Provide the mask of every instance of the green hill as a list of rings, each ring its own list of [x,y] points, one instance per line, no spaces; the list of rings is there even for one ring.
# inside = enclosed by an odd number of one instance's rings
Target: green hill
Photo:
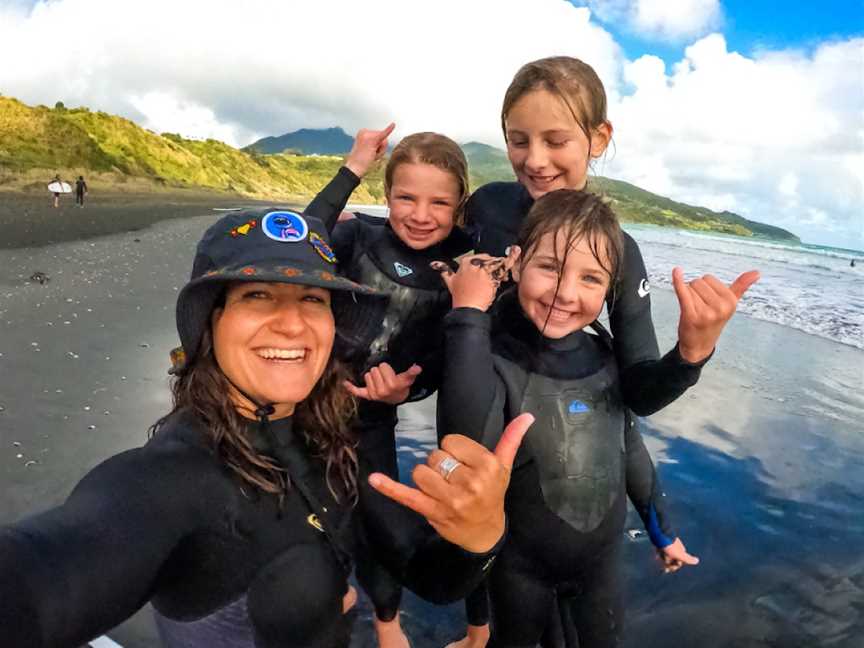
[[[0,190],[44,190],[46,182],[58,172],[67,179],[83,173],[92,189],[103,191],[166,191],[191,188],[233,193],[252,198],[305,202],[317,193],[335,173],[344,159],[340,156],[306,156],[287,153],[263,154],[253,150],[239,150],[216,140],[191,140],[172,133],[158,134],[142,128],[127,119],[81,108],[68,109],[59,103],[53,108],[42,106],[30,107],[17,100],[0,96]],[[598,177],[590,179],[589,187],[607,194],[621,220],[797,242],[798,237],[782,229],[747,220],[738,215],[679,203],[624,182]],[[504,150],[471,141],[463,146],[470,165],[472,189],[491,181],[512,180],[514,176]],[[378,165],[352,195],[352,202],[383,203],[383,165]]]

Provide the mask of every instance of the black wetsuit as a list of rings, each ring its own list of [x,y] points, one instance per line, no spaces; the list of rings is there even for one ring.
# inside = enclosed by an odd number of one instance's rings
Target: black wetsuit
[[[655,545],[666,546],[676,537],[666,522],[662,498],[649,455],[621,398],[616,364],[608,338],[577,331],[559,340],[545,339],[521,312],[514,289],[503,294],[489,313],[469,308],[454,309],[445,319],[446,349],[443,380],[439,395],[438,434],[486,430],[476,439],[493,448],[506,421],[527,410],[537,417],[518,454],[507,496],[510,538],[489,578],[494,646],[534,646],[540,639],[558,597],[562,602],[562,611],[579,632],[580,648],[614,645],[622,622],[617,580],[618,549],[626,511],[625,491],[641,516]],[[475,626],[486,620],[474,618]]]
[[[376,537],[376,557],[420,595],[438,603],[456,599],[480,579],[494,552],[473,555],[441,539],[421,517],[393,502],[374,507],[383,517],[376,518],[335,500],[324,481],[324,461],[313,457],[302,433],[292,427],[291,417],[270,422],[269,433],[250,420],[247,427],[254,447],[288,469],[292,485],[280,510],[277,497],[255,490],[232,473],[206,442],[201,422],[191,412],[175,413],[147,445],[112,457],[85,476],[62,506],[0,530],[0,624],[3,648],[76,647],[115,626],[151,600],[160,634],[166,648],[284,648],[288,646],[348,646],[351,615],[342,615],[342,603],[359,525]],[[361,501],[373,492],[362,472],[359,478]]]
[[[422,250],[413,250],[400,240],[386,220],[362,215],[357,218],[337,223],[350,195],[361,180],[343,166],[334,178],[316,197],[305,211],[322,219],[332,232],[333,246],[342,274],[360,283],[372,286],[389,296],[389,300],[370,305],[368,311],[355,306],[348,316],[362,323],[354,339],[339,338],[336,351],[354,367],[356,384],[362,385],[364,372],[383,362],[389,363],[398,374],[416,363],[423,368],[413,385],[407,401],[420,400],[432,394],[438,387],[443,349],[442,320],[450,309],[450,295],[438,273],[430,268],[431,261],[449,262],[471,249],[471,239],[458,227],[442,242]],[[367,470],[382,472],[398,480],[395,433],[397,421],[397,405],[360,400],[357,427],[363,459],[368,462]],[[398,611],[402,590],[396,580],[372,560],[363,559],[370,554],[361,548],[357,569],[358,581],[373,601],[379,619],[390,621]],[[363,504],[372,507],[381,499],[369,498]]]
[[[82,179],[77,179],[76,182],[76,204],[77,204],[83,207],[85,194],[87,191],[87,187],[86,182]]]
[[[635,240],[625,232],[624,237],[625,248],[620,282],[614,294],[606,301],[611,331],[614,338],[614,352],[620,371],[621,389],[626,405],[640,416],[647,416],[665,407],[682,393],[681,385],[689,386],[697,382],[701,368],[707,360],[694,365],[686,362],[675,347],[661,359],[651,316],[647,277],[641,254]],[[494,182],[483,186],[473,193],[466,207],[466,227],[474,238],[475,251],[503,257],[507,247],[515,243],[522,223],[534,201],[523,185],[516,182]]]

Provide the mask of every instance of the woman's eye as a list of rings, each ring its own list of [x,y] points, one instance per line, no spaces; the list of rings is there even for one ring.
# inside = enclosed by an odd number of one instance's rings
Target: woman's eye
[[[568,143],[568,140],[548,140],[547,143],[551,148],[560,148],[564,146]]]
[[[409,201],[413,199],[411,196],[405,195],[398,195],[397,198],[397,200]]]
[[[328,300],[324,296],[312,293],[304,295],[303,300],[307,302],[319,304],[327,304]]]
[[[258,290],[251,290],[243,293],[243,299],[249,299],[253,300],[258,299],[265,299],[269,297],[268,293],[264,291]]]
[[[598,285],[602,285],[602,282],[600,278],[594,275],[587,275],[582,279],[588,283],[596,284]]]
[[[511,147],[518,148],[522,148],[526,146],[527,146],[527,141],[517,140],[511,140],[509,143]]]
[[[437,200],[433,202],[435,203],[434,204],[442,206],[446,206],[449,207],[450,205],[449,201],[443,200]]]

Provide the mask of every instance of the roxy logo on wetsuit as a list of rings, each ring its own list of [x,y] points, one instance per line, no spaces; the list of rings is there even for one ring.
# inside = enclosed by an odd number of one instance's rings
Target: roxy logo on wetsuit
[[[640,298],[644,298],[646,296],[650,293],[650,285],[647,278],[643,278],[640,282],[637,292]]]

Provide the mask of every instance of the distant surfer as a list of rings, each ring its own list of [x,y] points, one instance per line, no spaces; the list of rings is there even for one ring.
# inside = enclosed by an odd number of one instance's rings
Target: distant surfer
[[[82,176],[79,176],[75,184],[76,190],[76,205],[82,209],[84,205],[84,197],[87,193],[87,185]]]
[[[853,258],[850,262],[850,267],[854,267],[856,266],[855,261]]]
[[[59,205],[59,198],[61,192],[58,190],[53,192],[53,207],[58,209]],[[62,181],[59,175],[57,173],[51,183],[52,185],[56,185],[58,189],[62,186]]]

